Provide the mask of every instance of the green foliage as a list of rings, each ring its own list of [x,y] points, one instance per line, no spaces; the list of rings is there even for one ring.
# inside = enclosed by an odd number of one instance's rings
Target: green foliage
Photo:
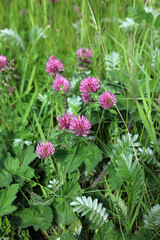
[[[160,226],[160,205],[158,204],[153,207],[151,209],[149,213],[144,215],[144,220],[145,228],[150,229],[156,229],[158,230]]]
[[[115,168],[112,162],[107,168],[108,177],[108,181],[113,190],[120,190],[123,182],[121,178]]]
[[[2,30],[0,30],[0,35],[4,40],[5,41],[9,41],[10,44],[13,45],[19,46],[22,50],[25,50],[25,47],[21,37],[17,34],[12,29],[8,29],[6,28]]]
[[[158,234],[156,234],[152,231],[151,231],[148,229],[144,228],[140,228],[139,231],[136,232],[136,236],[137,236],[139,240],[149,240],[147,239],[158,240],[159,239]]]
[[[6,29],[0,29],[0,54],[7,56],[8,68],[4,71],[0,69],[0,89],[1,97],[0,106],[2,110],[0,114],[0,140],[4,144],[0,144],[0,183],[1,209],[4,215],[1,219],[0,236],[10,237],[10,239],[30,239],[27,232],[18,226],[28,227],[33,225],[35,230],[40,229],[45,238],[57,240],[66,239],[111,239],[115,240],[146,239],[158,239],[159,235],[159,176],[160,171],[159,156],[159,127],[160,118],[159,114],[160,66],[159,58],[160,28],[159,0],[145,2],[140,0],[131,2],[126,0],[116,1],[102,0],[96,1],[86,0],[66,1],[60,0],[53,4],[50,0],[20,1],[1,1],[0,23]],[[71,112],[75,115],[83,115],[89,119],[92,125],[91,134],[88,138],[76,136],[68,130],[57,130],[57,117],[63,113]],[[51,55],[61,60],[64,66],[63,76],[69,80],[72,89],[69,93],[55,92],[52,86],[54,76],[49,76],[45,69],[46,63]],[[93,99],[92,104],[84,104],[81,99],[81,95],[79,87],[82,79],[95,76],[100,80],[101,87],[99,91],[90,94]],[[36,159],[35,146],[40,140],[51,141],[55,148],[55,153],[47,159]],[[117,98],[116,110],[110,108],[102,114],[102,109],[98,102],[99,96],[104,91],[114,92]],[[81,61],[77,60],[76,51],[79,47],[89,48],[92,52],[91,64],[85,64]],[[13,186],[19,186],[20,191],[16,200],[17,191],[11,191]],[[12,216],[17,228],[13,228],[9,221]],[[127,126],[132,135],[125,135]],[[107,211],[110,215],[113,221],[108,221]],[[14,88],[13,92],[8,91],[10,87]],[[10,64],[14,58],[15,66]],[[78,204],[72,207],[70,202]],[[73,207],[78,209],[75,214]],[[150,139],[155,143],[150,145]]]
[[[17,208],[18,207],[14,206],[11,205],[14,200],[16,199],[16,195],[18,191],[19,185],[17,184],[13,184],[9,186],[7,187],[9,188],[0,190],[0,216],[8,215],[9,214],[15,211]]]
[[[60,162],[68,171],[68,173],[72,173],[74,171],[84,162],[86,167],[86,171],[91,172],[96,165],[102,160],[102,153],[100,149],[94,144],[89,142],[87,145],[83,146],[85,145],[80,146],[76,152],[72,150],[57,150],[55,154],[55,157],[59,163]]]
[[[61,236],[60,240],[76,240],[77,238],[70,234],[66,232],[67,233],[65,233]]]
[[[54,204],[55,212],[54,210],[55,219],[58,224],[67,225],[68,225],[76,221],[77,219],[77,218],[74,212],[73,211],[73,210],[67,201],[64,200],[66,199],[59,199],[59,204],[58,202],[55,206]]]
[[[95,234],[93,240],[103,240],[101,239],[108,240],[125,240],[123,239],[128,240],[139,240],[139,239],[136,235],[120,233],[116,232],[115,228],[111,220],[109,221],[102,226],[98,231],[99,232]]]
[[[0,218],[0,235],[2,239],[19,240],[31,240],[31,238],[29,234],[29,231],[27,230],[22,229],[18,229],[16,232],[16,230],[11,224],[11,223],[7,217],[5,216],[4,218]]]
[[[58,203],[54,204],[55,212],[55,218],[57,222],[57,223],[65,225],[71,224],[77,220],[77,218],[71,206],[70,205],[71,200],[74,198],[76,198],[77,195],[81,194],[81,190],[80,186],[77,182],[73,181],[71,181],[67,183],[62,185],[57,193],[61,197],[57,198],[57,202]]]
[[[34,226],[37,231],[39,228],[43,230],[47,230],[51,225],[52,219],[53,221],[52,209],[48,206],[39,205],[37,206],[32,206],[29,208],[24,209],[19,211],[14,214],[14,218],[13,219],[14,223],[17,227],[21,227],[26,228],[30,226]]]
[[[54,197],[53,196],[49,196],[43,199],[41,196],[32,192],[31,194],[30,205],[49,205],[54,201]]]
[[[75,94],[73,94],[72,98],[67,98],[68,106],[69,104],[68,112],[72,113],[76,115],[79,113],[81,107],[82,101],[81,103],[81,99],[78,95],[77,98]],[[74,83],[73,81],[72,84]]]
[[[4,164],[5,164],[7,159],[7,155],[6,146],[4,144],[0,144],[0,187],[8,187],[12,181],[12,174],[6,170]]]
[[[154,25],[156,28],[160,28],[160,15],[158,15],[155,20]]]
[[[117,214],[117,218],[118,216],[122,222],[122,223],[124,226],[127,225],[128,221],[127,212],[127,206],[126,206],[124,201],[121,197],[113,196],[112,194],[112,200],[114,204],[115,209],[116,209]]]
[[[70,205],[75,207],[73,208],[74,212],[76,212],[81,213],[81,217],[82,216],[88,215],[89,219],[95,227],[99,227],[103,225],[103,223],[108,221],[108,213],[106,213],[106,209],[104,207],[103,208],[101,203],[98,203],[98,199],[92,200],[92,198],[90,197],[86,198],[85,196],[82,196],[82,198],[78,197],[77,196],[76,201],[71,202]]]
[[[117,66],[119,65],[120,61],[119,53],[115,52],[112,52],[111,55],[108,55],[104,58],[106,59],[106,63],[107,67],[106,70],[120,70]]]

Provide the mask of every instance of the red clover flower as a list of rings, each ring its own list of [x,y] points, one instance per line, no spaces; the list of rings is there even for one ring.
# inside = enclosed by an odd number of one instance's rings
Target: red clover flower
[[[65,78],[59,75],[54,79],[53,85],[53,89],[54,88],[56,92],[60,92],[58,91],[63,90],[66,92],[70,92],[70,85],[69,81]]]
[[[110,92],[106,92],[108,91],[104,92],[100,95],[99,99],[99,103],[101,106],[103,108],[107,110],[108,109],[111,107],[113,106],[111,105],[116,105],[117,99],[114,94],[113,94]]]
[[[3,55],[0,55],[0,70],[2,70],[6,69],[8,62],[7,61],[7,57]]]
[[[78,136],[81,136],[79,135],[86,137],[87,137],[87,134],[90,134],[91,123],[90,122],[87,118],[82,115],[83,116],[76,116],[71,119],[69,129]]]
[[[85,49],[84,47],[77,50],[77,57],[79,60],[89,64],[92,62],[87,58],[92,58],[92,54],[90,50],[87,48]]]
[[[58,130],[63,129],[69,129],[71,118],[73,118],[73,115],[74,114],[70,113],[67,115],[65,115],[64,111],[62,115],[63,117],[62,119],[59,115],[57,119],[58,121],[59,127],[56,129],[60,129]]]
[[[38,145],[36,147],[36,151],[35,151],[37,156],[40,158],[47,158],[53,154],[55,153],[55,149],[52,144],[53,143],[51,143],[47,141],[45,145],[43,140],[42,143],[38,143]]]
[[[49,57],[49,60],[46,64],[46,72],[49,72],[50,73],[49,76],[53,76],[62,71],[63,71],[63,65],[61,61],[54,56],[53,55]]]
[[[92,92],[94,93],[98,91],[100,87],[99,81],[100,80],[94,77],[93,78],[89,77],[84,79],[83,79],[80,84],[80,91],[84,93],[80,94],[82,95],[82,100],[83,102],[87,102],[88,105],[90,102],[90,93]]]

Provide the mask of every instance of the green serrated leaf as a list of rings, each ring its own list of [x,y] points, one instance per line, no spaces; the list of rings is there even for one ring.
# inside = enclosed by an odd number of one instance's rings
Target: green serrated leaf
[[[0,172],[0,187],[8,187],[12,181],[12,174],[5,170],[6,169],[1,169]]]
[[[110,185],[113,189],[114,190],[120,190],[123,182],[119,175],[118,174],[113,164],[114,163],[110,164],[107,168],[107,173],[109,174],[108,179],[108,183],[109,181]]]
[[[32,161],[37,157],[35,153],[34,154],[34,150],[33,146],[29,146],[26,150],[26,152],[25,150],[23,155],[22,162],[22,168],[20,169],[25,170]]]
[[[16,226],[26,228],[30,226],[37,226],[41,229],[43,230],[47,230],[51,225],[52,219],[53,219],[52,210],[49,206],[44,206],[38,205],[40,206],[32,206],[29,208],[24,209],[16,213],[13,219]]]
[[[108,221],[108,222],[103,224],[103,226],[99,229],[97,234],[95,234],[93,240],[103,240],[101,239],[108,240],[120,240],[120,234],[118,234],[115,230],[115,228],[112,222],[113,221]]]
[[[10,153],[7,153],[7,158],[5,162],[4,161],[4,165],[7,171],[9,171],[11,173],[15,173],[17,170],[19,165],[19,161],[16,157],[15,159],[13,158],[12,157]]]
[[[77,218],[74,212],[73,211],[72,207],[70,207],[69,203],[64,200],[62,200],[62,201],[58,203],[58,204],[54,206],[55,208],[54,214],[56,222],[59,224],[66,225],[68,225],[72,223],[77,220]]]
[[[41,199],[43,198],[39,195],[34,193],[31,193],[31,199],[30,204],[33,205],[50,205],[53,201],[54,200],[53,196],[50,196],[44,199]]]
[[[77,155],[77,158],[82,160],[82,158],[86,166],[86,171],[90,173],[102,159],[102,154],[101,150],[97,147],[98,146],[92,143],[88,143],[87,146],[83,146],[79,148]]]
[[[12,203],[16,198],[16,194],[18,191],[18,189],[19,185],[17,184],[13,184],[11,185],[6,189],[4,189],[0,190],[0,216],[6,215],[11,213],[17,209],[17,207],[11,205]]]
[[[67,200],[70,200],[72,197],[72,199],[78,196],[79,196],[79,195],[81,191],[81,190],[80,186],[78,182],[71,181],[65,184],[60,188],[59,193],[60,194],[65,197],[66,196],[67,196]],[[69,197],[71,198],[68,198]]]

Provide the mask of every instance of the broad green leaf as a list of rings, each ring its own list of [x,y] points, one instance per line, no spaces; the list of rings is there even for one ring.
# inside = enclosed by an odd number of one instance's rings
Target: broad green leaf
[[[123,182],[122,180],[115,169],[113,165],[114,164],[110,164],[107,168],[107,173],[109,174],[108,178],[108,182],[109,182],[111,187],[112,187],[113,190],[120,190]]]
[[[5,162],[4,163],[5,168],[8,172],[13,173],[15,173],[17,171],[19,164],[19,160],[16,158],[14,159],[9,152],[7,155],[7,158]]]
[[[25,181],[27,181],[33,177],[34,175],[34,169],[30,167],[28,167],[23,171],[20,170],[22,169],[18,169],[16,175],[14,177],[17,182],[22,183]]]
[[[18,191],[18,186],[19,188],[18,184],[13,184],[8,187],[8,188],[0,190],[0,216],[6,215],[11,213],[17,209],[17,207],[11,205],[12,203],[16,198],[16,194]]]
[[[29,208],[24,209],[16,213],[15,214],[14,219],[13,219],[16,226],[24,228],[26,228],[30,226],[34,226],[38,227],[43,230],[47,230],[51,225],[52,219],[53,219],[52,210],[49,206],[44,206],[38,205],[40,206],[32,206]]]
[[[54,200],[53,196],[50,196],[44,199],[41,199],[43,198],[39,195],[32,192],[31,195],[31,199],[30,204],[33,205],[50,205],[53,201]]]
[[[93,240],[103,240],[101,239],[108,240],[120,240],[120,234],[115,231],[115,228],[112,222],[113,221],[108,221],[108,222],[103,224],[103,226],[97,231],[99,232],[95,234]]]
[[[12,174],[7,171],[4,169],[0,169],[0,187],[8,187],[12,181]]]
[[[74,213],[72,208],[67,201],[62,199],[63,200],[56,205],[54,205],[55,209],[54,213],[55,219],[58,224],[67,225],[71,224],[72,223],[77,220],[76,214]]]
[[[20,169],[25,170],[32,161],[37,157],[35,153],[34,154],[34,150],[33,146],[29,146],[24,152],[23,154],[22,163],[22,168]]]
[[[94,144],[93,143],[89,143],[86,145],[80,146],[77,152],[75,154],[73,150],[57,150],[55,154],[55,158],[68,170],[68,173],[70,173],[74,171],[84,162],[86,166],[86,169],[89,173],[102,159],[102,153],[100,149]]]
[[[90,173],[102,159],[102,153],[100,149],[94,144],[92,143],[88,143],[87,146],[83,146],[79,148],[77,155],[78,160],[79,159],[83,159],[84,162],[86,166],[86,171]]]
[[[78,182],[71,181],[67,183],[62,186],[59,191],[58,195],[60,195],[60,194],[65,197],[67,196],[67,199],[65,200],[70,200],[72,197],[72,199],[75,198],[80,195],[81,190],[80,186]]]

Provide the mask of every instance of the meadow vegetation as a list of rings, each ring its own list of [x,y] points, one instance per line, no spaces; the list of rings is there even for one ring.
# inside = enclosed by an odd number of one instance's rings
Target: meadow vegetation
[[[160,0],[55,0],[0,0],[0,162],[0,238],[14,240],[46,239],[51,240],[131,240],[156,240],[160,238],[160,62]]]

